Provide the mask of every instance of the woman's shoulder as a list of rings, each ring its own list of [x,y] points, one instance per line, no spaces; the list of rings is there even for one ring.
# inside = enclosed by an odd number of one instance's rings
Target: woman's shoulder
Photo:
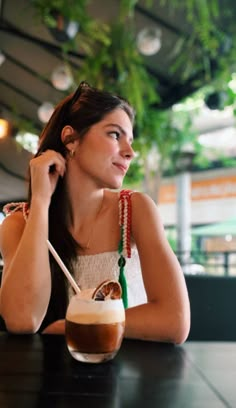
[[[2,222],[2,225],[7,225],[13,223],[25,223],[26,219],[25,217],[26,213],[26,211],[19,207],[18,209],[12,210],[3,211],[5,215],[5,216]]]
[[[148,209],[156,209],[157,207],[156,203],[154,203],[153,199],[148,195],[145,193],[134,190],[128,189],[122,189],[124,190],[116,191],[107,191],[107,196],[116,207],[118,201],[119,202],[126,202],[131,203],[132,210],[143,211],[141,210]]]
[[[151,198],[148,194],[140,192],[136,192],[134,191],[131,196],[132,219],[133,229],[135,226],[139,226],[145,229],[149,228],[149,226],[153,226],[153,224],[160,226],[162,225],[162,220],[159,212],[157,203]]]
[[[157,205],[149,195],[145,193],[137,191],[131,191],[131,196],[132,208],[142,209],[147,208],[157,208]]]
[[[17,212],[22,212],[23,216],[27,218],[27,217],[29,210],[29,206],[27,202],[13,202],[5,204],[3,208],[3,212],[6,216]]]
[[[12,203],[6,204],[3,208],[3,212],[5,215],[5,217],[2,222],[1,226],[1,230],[5,229],[5,227],[9,227],[11,225],[20,226],[24,224],[27,218],[29,210],[28,204],[25,202],[16,203],[18,202],[14,203]]]
[[[116,190],[106,190],[106,194],[111,197],[118,199],[120,199],[123,197],[130,197],[133,199],[134,196],[135,198],[135,200],[142,200],[147,201],[152,200],[149,195],[146,194],[137,190],[127,189],[123,189],[118,191]]]
[[[8,213],[8,214],[3,220],[0,226],[0,245],[1,251],[3,248],[3,243],[7,243],[12,241],[12,236],[16,237],[15,236],[22,232],[25,226],[25,219],[22,211],[18,210],[19,211],[15,211]]]

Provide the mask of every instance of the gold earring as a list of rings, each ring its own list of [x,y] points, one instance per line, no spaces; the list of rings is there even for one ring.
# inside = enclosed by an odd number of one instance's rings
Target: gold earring
[[[69,150],[69,154],[70,158],[73,158],[75,155],[75,150],[73,149],[71,150]]]

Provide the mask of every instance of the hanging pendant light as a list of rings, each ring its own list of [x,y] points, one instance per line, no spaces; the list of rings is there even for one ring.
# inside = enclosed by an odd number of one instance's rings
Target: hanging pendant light
[[[2,139],[8,136],[9,136],[10,132],[10,125],[9,121],[3,118],[0,118],[0,139]]]
[[[54,38],[59,42],[65,42],[75,38],[75,37],[79,30],[79,24],[77,21],[69,20],[64,16],[58,10],[54,9],[50,12],[51,17],[53,18],[55,22],[55,26],[54,27],[48,26],[48,28]]]
[[[137,46],[140,53],[147,56],[150,56],[155,54],[160,50],[162,43],[161,39],[162,33],[160,29],[156,27],[148,27],[150,28],[145,28],[140,31],[137,36]]]
[[[64,91],[69,89],[73,83],[73,79],[72,74],[68,65],[64,64],[57,66],[53,71],[51,76],[51,80],[53,85],[56,89]]]
[[[3,52],[0,50],[0,66],[3,64],[6,59],[6,58]]]
[[[54,108],[53,103],[45,101],[47,102],[43,102],[42,104],[38,109],[38,116],[41,122],[46,123],[48,122],[54,110]]]
[[[222,90],[223,91],[216,91],[212,93],[207,95],[204,100],[205,103],[208,108],[212,110],[223,110],[225,106],[228,96],[226,91]]]

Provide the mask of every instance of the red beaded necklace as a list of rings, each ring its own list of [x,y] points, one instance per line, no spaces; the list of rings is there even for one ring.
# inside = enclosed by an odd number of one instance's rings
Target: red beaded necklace
[[[125,266],[126,262],[126,258],[131,258],[131,196],[133,192],[130,190],[121,190],[119,198],[119,223],[121,231],[121,238],[119,244],[118,251],[120,255],[118,262],[119,268],[119,281],[121,285],[122,289],[122,297],[125,309],[128,307],[128,297],[127,284],[124,271]]]

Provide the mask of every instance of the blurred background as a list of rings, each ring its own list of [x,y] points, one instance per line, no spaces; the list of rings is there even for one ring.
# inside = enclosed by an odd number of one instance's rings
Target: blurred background
[[[5,203],[27,199],[28,162],[36,150],[39,136],[53,111],[55,105],[64,97],[75,90],[81,80],[87,80],[91,85],[118,93],[129,100],[137,111],[134,148],[138,153],[125,182],[125,186],[148,193],[158,205],[169,241],[180,261],[186,274],[236,275],[236,134],[235,125],[236,103],[236,8],[234,0],[181,0],[144,1],[124,0],[34,0],[1,0],[0,6],[0,221],[4,218],[2,210]]]

